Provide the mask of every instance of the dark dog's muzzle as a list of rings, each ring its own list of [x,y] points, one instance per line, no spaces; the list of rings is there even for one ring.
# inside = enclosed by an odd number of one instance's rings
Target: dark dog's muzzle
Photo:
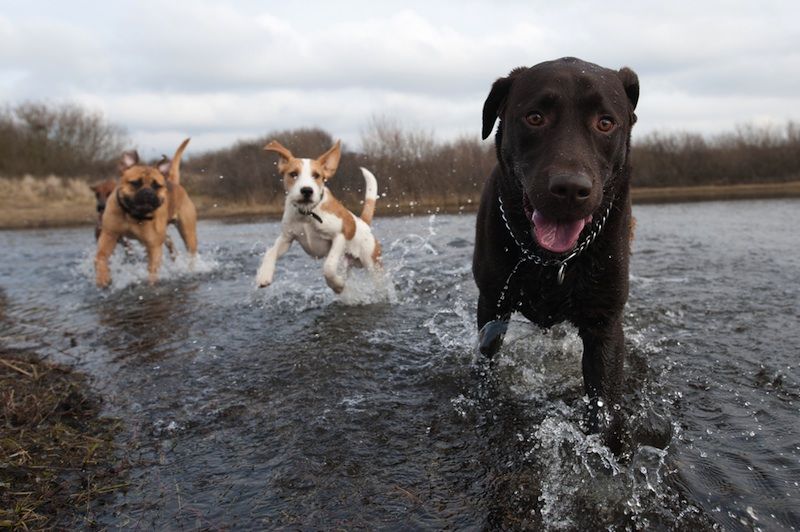
[[[133,197],[118,195],[119,202],[125,212],[135,218],[140,220],[151,219],[154,211],[160,207],[163,202],[153,190],[148,188],[138,190]]]

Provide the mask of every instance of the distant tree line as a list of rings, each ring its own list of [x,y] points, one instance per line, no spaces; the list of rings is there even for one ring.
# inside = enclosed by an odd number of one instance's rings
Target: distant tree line
[[[53,105],[30,102],[0,109],[0,177],[20,177],[24,175],[39,177],[54,175],[65,177],[98,177],[109,174],[116,165],[116,160],[129,143],[124,129],[106,121],[102,115],[75,104]]]
[[[408,130],[390,119],[376,118],[371,121],[362,136],[362,152],[355,152],[344,145],[339,168],[330,184],[339,198],[357,201],[363,199],[364,182],[358,166],[368,167],[379,179],[379,191],[386,200],[404,206],[410,203],[433,202],[454,205],[477,199],[484,180],[494,164],[494,150],[492,146],[465,138],[447,142],[436,141],[431,133]],[[256,203],[282,201],[284,196],[282,180],[277,171],[277,154],[264,152],[262,148],[269,140],[276,139],[288,148],[298,157],[317,157],[330,148],[337,140],[326,131],[314,128],[278,131],[252,141],[240,141],[232,147],[209,152],[188,158],[184,168],[188,186],[203,193],[230,200],[244,200]]]
[[[390,118],[373,118],[362,133],[361,150],[357,152],[345,144],[339,170],[330,185],[347,202],[359,202],[363,196],[363,179],[357,167],[366,165],[378,178],[382,201],[400,206],[416,203],[462,205],[478,199],[483,183],[496,162],[493,143],[465,137],[449,141],[436,141],[433,132],[408,128]],[[709,137],[688,133],[655,133],[633,142],[634,187],[654,187],[777,182],[800,180],[800,126],[792,121],[781,127],[740,127],[733,132]],[[25,175],[99,178],[114,175],[116,162],[122,151],[131,147],[124,129],[108,122],[99,114],[76,105],[53,106],[40,103],[26,103],[0,110],[0,176],[13,178]],[[275,131],[257,139],[239,141],[231,147],[188,156],[184,165],[183,180],[191,193],[204,194],[233,202],[268,203],[283,202],[282,184],[276,168],[277,155],[261,150],[270,139],[277,139],[298,156],[316,157],[332,146],[336,138],[320,128]]]
[[[652,134],[634,143],[632,157],[634,172],[634,186],[651,187],[709,185],[752,183],[782,182],[800,179],[800,125],[789,121],[784,127],[767,127],[741,126],[733,132],[707,137],[690,133]]]

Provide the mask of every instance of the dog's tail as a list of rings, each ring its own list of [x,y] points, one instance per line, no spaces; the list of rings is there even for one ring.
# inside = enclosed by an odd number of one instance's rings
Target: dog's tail
[[[170,162],[167,175],[167,179],[174,184],[180,184],[180,164],[183,153],[191,138],[186,138],[176,151],[174,156]]]
[[[368,224],[371,224],[374,215],[378,192],[377,181],[374,175],[370,171],[363,167],[359,167],[365,179],[365,193],[364,206],[360,218]]]

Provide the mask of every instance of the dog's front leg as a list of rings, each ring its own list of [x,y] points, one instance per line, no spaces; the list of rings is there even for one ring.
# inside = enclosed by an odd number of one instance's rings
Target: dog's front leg
[[[113,234],[106,231],[101,231],[98,240],[98,246],[95,260],[96,282],[97,286],[103,288],[107,287],[111,281],[110,271],[108,261],[113,252],[120,235]]]
[[[259,287],[261,288],[269,286],[272,282],[277,259],[287,252],[290,247],[293,240],[292,238],[282,233],[278,237],[274,245],[267,250],[263,258],[262,263],[258,270],[256,280]]]
[[[478,303],[477,318],[479,334],[478,347],[480,353],[490,359],[501,349],[511,315],[513,306],[510,295],[501,292],[493,298],[487,297],[485,293],[481,292]]]
[[[622,328],[621,314],[607,323],[600,322],[590,327],[582,327],[578,329],[584,345],[582,364],[585,391],[589,398],[588,427],[590,432],[596,432],[599,427],[599,415],[605,401],[611,415],[611,423],[606,435],[606,442],[615,453],[619,449],[622,425],[621,409],[619,403],[621,395],[625,354],[624,336]]]
[[[170,236],[167,234],[165,237],[165,244],[168,250],[171,261],[175,262],[176,258],[176,250],[173,242]]]
[[[147,244],[148,264],[148,282],[152,285],[156,283],[159,269],[161,264],[163,253],[163,243],[154,244]]]
[[[344,252],[346,244],[346,240],[344,235],[340,233],[334,237],[328,254],[324,262],[323,269],[324,276],[328,285],[334,292],[338,294],[342,292],[344,288],[345,281],[337,272],[339,262]]]

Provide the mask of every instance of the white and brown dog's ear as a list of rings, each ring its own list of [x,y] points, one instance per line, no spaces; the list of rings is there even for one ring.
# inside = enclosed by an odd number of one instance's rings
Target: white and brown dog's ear
[[[322,155],[316,160],[322,169],[324,179],[327,180],[333,177],[338,167],[341,156],[341,141],[338,139],[334,146]]]
[[[280,158],[278,165],[279,172],[283,173],[284,170],[288,162],[295,158],[294,157],[290,150],[275,140],[272,140],[263,147],[263,150],[267,151],[271,151],[275,152],[279,154]]]
[[[123,153],[118,164],[118,168],[121,173],[133,166],[139,164],[139,156],[137,150],[131,150],[123,152]]]

